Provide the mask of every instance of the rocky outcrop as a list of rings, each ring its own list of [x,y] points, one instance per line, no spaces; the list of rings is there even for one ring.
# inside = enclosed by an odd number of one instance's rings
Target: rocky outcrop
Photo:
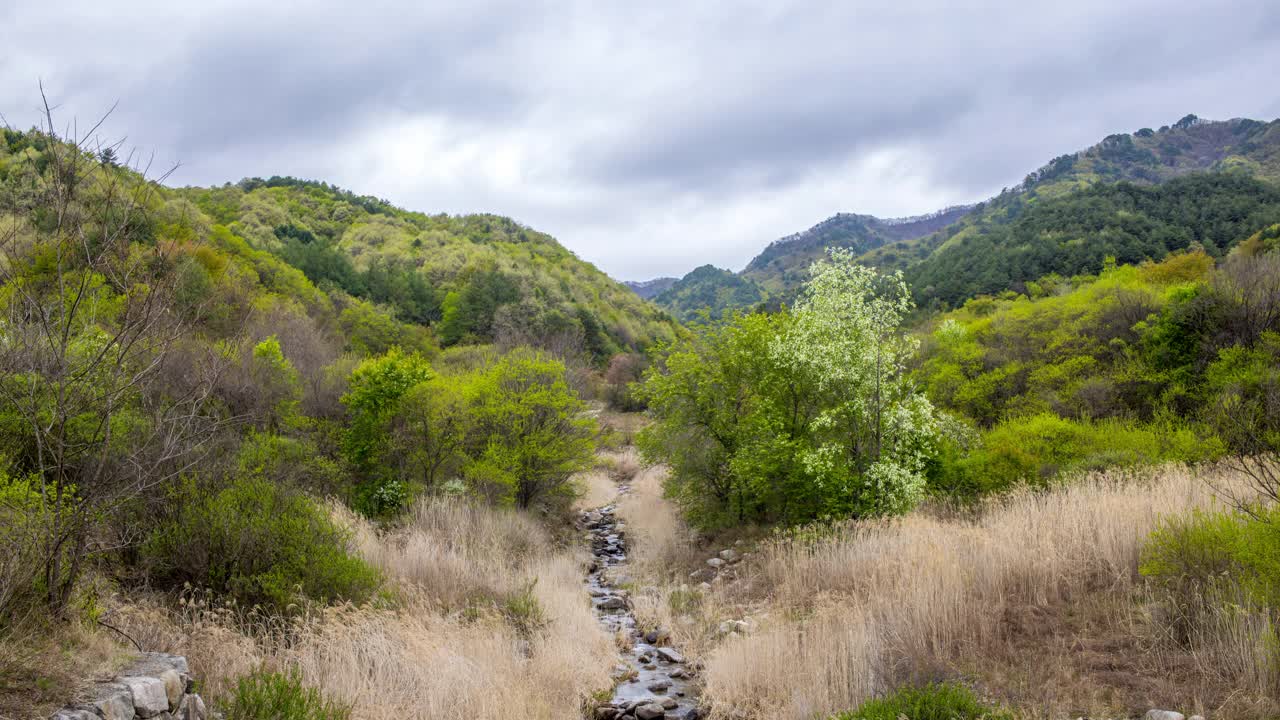
[[[210,716],[201,697],[195,693],[187,662],[184,657],[160,653],[144,653],[109,681],[96,683],[87,695],[87,700],[66,707],[51,715],[51,720],[142,720],[205,720]]]

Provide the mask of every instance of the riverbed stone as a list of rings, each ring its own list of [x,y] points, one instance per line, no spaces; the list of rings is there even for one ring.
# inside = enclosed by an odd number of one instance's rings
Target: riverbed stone
[[[662,704],[653,702],[635,707],[635,717],[639,720],[658,720],[666,715],[666,710]]]
[[[672,648],[666,647],[658,647],[655,652],[658,656],[668,662],[679,664],[684,662],[684,658],[679,652]]]

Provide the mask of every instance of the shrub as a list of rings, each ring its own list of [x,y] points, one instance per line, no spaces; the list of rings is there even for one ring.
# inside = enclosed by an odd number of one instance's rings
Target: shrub
[[[1012,718],[1011,714],[999,708],[983,703],[968,689],[961,685],[945,683],[918,688],[902,688],[883,698],[867,701],[856,710],[838,715],[832,720],[956,720],[1008,720]]]
[[[240,678],[225,708],[225,720],[347,720],[351,714],[350,708],[326,699],[318,689],[303,686],[298,673],[283,673],[259,670]]]
[[[171,501],[178,512],[154,531],[142,548],[145,563],[154,578],[177,584],[186,582],[230,595],[245,605],[258,604],[279,611],[300,600],[362,602],[377,589],[380,579],[378,572],[350,553],[348,533],[333,522],[324,509],[303,493],[257,477],[247,477],[213,492],[188,481],[182,484]]]
[[[1280,508],[1252,508],[1253,515],[1229,511],[1198,511],[1189,516],[1170,518],[1152,533],[1143,549],[1140,573],[1179,596],[1198,593],[1202,589],[1228,583],[1239,586],[1249,600],[1258,605],[1268,607],[1280,607]]]

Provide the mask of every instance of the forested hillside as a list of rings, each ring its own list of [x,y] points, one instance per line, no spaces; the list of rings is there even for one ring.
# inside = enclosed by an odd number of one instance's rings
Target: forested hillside
[[[1114,134],[1084,151],[1059,156],[987,202],[949,208],[924,216],[891,221],[858,214],[839,214],[803,232],[773,242],[738,275],[755,283],[774,303],[791,301],[807,275],[809,265],[834,247],[852,250],[864,264],[884,270],[906,270],[916,299],[926,306],[953,306],[978,294],[999,292],[1051,272],[1070,274],[1099,272],[1103,258],[1116,255],[1122,263],[1159,258],[1194,241],[1215,255],[1273,220],[1271,187],[1280,181],[1280,120],[1267,123],[1251,120],[1203,121],[1190,114],[1170,126]],[[737,296],[757,303],[754,293],[742,293],[726,273],[713,278],[704,273],[698,277],[701,290],[663,306],[682,317],[706,308],[721,314]],[[1182,178],[1167,191],[1151,189]],[[1210,176],[1199,181],[1186,177],[1195,174]]]
[[[859,255],[888,244],[928,236],[970,213],[972,206],[957,206],[923,216],[897,219],[882,219],[867,215],[838,214],[805,231],[774,241],[761,253],[751,260],[741,275],[758,283],[774,296],[792,297],[807,278],[809,265],[825,256],[827,249],[832,247],[848,249]]]
[[[216,239],[242,238],[254,250],[266,251],[302,271],[311,282],[334,297],[346,331],[375,351],[387,348],[392,340],[366,336],[371,329],[360,320],[376,317],[382,307],[400,322],[431,327],[441,345],[496,341],[510,345],[538,338],[538,342],[579,342],[599,362],[621,350],[633,350],[673,337],[673,322],[593,266],[583,262],[549,236],[497,215],[448,216],[406,211],[374,198],[359,196],[324,184],[285,178],[251,179],[218,188],[187,188],[174,193],[202,211],[193,221],[206,226]]]
[[[655,297],[652,301],[684,322],[695,322],[704,316],[714,320],[724,317],[726,313],[756,305],[764,301],[767,295],[760,286],[750,279],[710,265],[704,265],[692,271]]]

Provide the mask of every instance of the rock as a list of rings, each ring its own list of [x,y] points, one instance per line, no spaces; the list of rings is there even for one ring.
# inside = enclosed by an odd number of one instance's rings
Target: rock
[[[669,680],[657,680],[650,683],[645,687],[652,692],[657,693],[664,692],[670,688],[672,684]]]
[[[182,699],[185,689],[185,683],[177,671],[172,669],[160,673],[159,678],[164,684],[165,689],[169,704],[168,709],[172,711],[176,711]]]
[[[614,720],[618,717],[620,713],[618,709],[612,706],[606,705],[596,707],[594,717],[598,720]]]
[[[206,720],[208,713],[204,702],[200,696],[192,694],[184,696],[178,710],[177,717],[180,720]]]
[[[1150,709],[1144,716],[1144,720],[1185,720],[1185,716],[1178,712],[1166,710]]]
[[[649,703],[635,707],[635,717],[639,720],[659,720],[665,716],[665,709],[660,703]]]
[[[726,562],[731,563],[738,561],[740,558],[740,554],[735,550],[731,548],[720,551],[719,558]]]
[[[96,712],[89,710],[78,708],[64,708],[51,716],[51,720],[100,720]]]
[[[165,683],[160,679],[153,677],[142,677],[132,676],[119,678],[119,682],[126,686],[132,694],[134,709],[137,715],[142,718],[149,718],[168,711],[169,707],[169,700]]]
[[[1189,720],[1205,720],[1204,716],[1198,715],[1193,715],[1186,719]]]
[[[710,558],[705,561],[707,565],[713,568],[718,569],[725,565],[725,561],[718,557]]]
[[[670,696],[664,697],[659,700],[660,704],[667,710],[675,709],[678,705],[678,701]]]
[[[701,591],[705,592],[711,590],[712,586],[706,582],[701,582],[698,587]]]
[[[680,664],[684,662],[684,659],[681,654],[672,648],[665,647],[661,647],[656,650],[657,655],[668,662]]]
[[[608,610],[625,609],[627,606],[627,601],[620,597],[614,595],[603,600],[598,607],[604,610]]]
[[[122,684],[116,683],[102,685],[96,688],[95,697],[92,703],[105,720],[132,720],[135,716],[133,696],[129,688]]]

